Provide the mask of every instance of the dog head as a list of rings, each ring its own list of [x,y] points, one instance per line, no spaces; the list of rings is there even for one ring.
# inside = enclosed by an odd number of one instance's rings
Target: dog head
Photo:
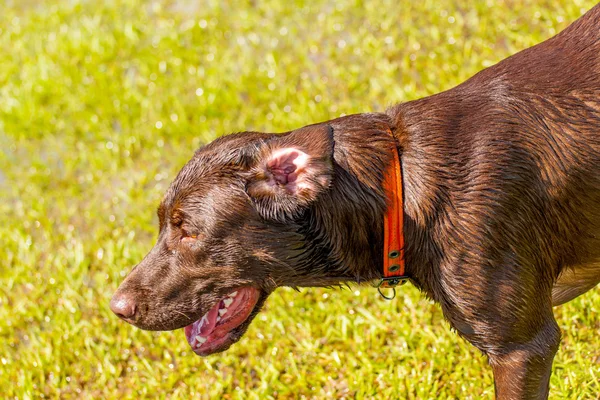
[[[158,208],[159,236],[154,248],[130,273],[111,300],[111,309],[123,319],[143,329],[168,330],[184,327],[187,339],[195,352],[201,356],[223,351],[240,338],[270,293],[278,286],[328,286],[354,279],[353,272],[344,265],[345,261],[361,263],[341,249],[348,246],[364,252],[370,248],[373,213],[381,213],[384,206],[383,196],[379,189],[391,139],[384,116],[369,114],[309,126],[281,135],[248,132],[225,136],[201,148],[177,175]],[[348,149],[356,144],[375,153],[365,158],[372,164],[354,163]],[[355,177],[361,168],[374,168],[374,178],[366,177],[363,182]],[[349,142],[353,129],[372,136],[370,144],[362,137]],[[341,235],[354,235],[360,238],[342,243]],[[361,210],[364,201],[371,202],[371,211]]]

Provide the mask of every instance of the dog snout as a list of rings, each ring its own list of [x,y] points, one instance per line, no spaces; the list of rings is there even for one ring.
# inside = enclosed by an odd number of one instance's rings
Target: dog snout
[[[138,314],[138,308],[133,296],[127,293],[121,293],[117,292],[112,298],[110,302],[110,307],[113,312],[120,318],[128,322],[133,323],[137,318]]]

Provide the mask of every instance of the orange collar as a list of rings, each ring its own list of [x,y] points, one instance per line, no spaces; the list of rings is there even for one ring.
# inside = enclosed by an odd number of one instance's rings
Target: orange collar
[[[383,273],[384,276],[378,284],[377,287],[382,296],[387,299],[392,299],[395,295],[395,287],[404,284],[409,279],[405,274],[404,234],[403,225],[403,187],[401,163],[395,144],[392,150],[393,156],[393,160],[386,171],[383,183],[384,188],[388,198],[387,205],[387,209],[384,219]],[[394,288],[393,297],[387,297],[381,292],[381,288]]]

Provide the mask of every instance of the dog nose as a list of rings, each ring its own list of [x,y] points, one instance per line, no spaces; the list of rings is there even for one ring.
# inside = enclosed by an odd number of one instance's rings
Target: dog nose
[[[110,307],[113,312],[119,317],[125,320],[130,321],[134,320],[136,315],[137,310],[137,306],[135,302],[132,297],[126,294],[122,293],[116,293],[112,298],[110,302]]]

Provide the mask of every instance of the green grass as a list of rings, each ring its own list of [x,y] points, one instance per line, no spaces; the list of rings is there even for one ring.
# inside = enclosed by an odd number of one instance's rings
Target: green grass
[[[371,287],[354,287],[350,290],[305,289],[300,294],[284,288],[276,292],[243,339],[226,353],[202,359],[192,354],[182,332],[147,333],[120,321],[108,310],[109,297],[132,266],[150,249],[158,229],[154,210],[170,180],[198,146],[222,134],[242,130],[282,131],[349,113],[384,110],[387,106],[450,88],[485,67],[555,34],[593,5],[595,1],[561,0],[478,2],[466,8],[461,1],[311,1],[264,1],[222,5],[220,1],[71,1],[41,2],[12,0],[0,5],[0,302],[0,389],[5,398],[188,398],[195,396],[219,398],[493,398],[492,376],[483,356],[449,330],[438,307],[410,287],[402,288],[396,301],[382,301]],[[553,368],[552,397],[558,399],[596,399],[600,392],[600,289],[596,289],[555,311],[565,337]]]

